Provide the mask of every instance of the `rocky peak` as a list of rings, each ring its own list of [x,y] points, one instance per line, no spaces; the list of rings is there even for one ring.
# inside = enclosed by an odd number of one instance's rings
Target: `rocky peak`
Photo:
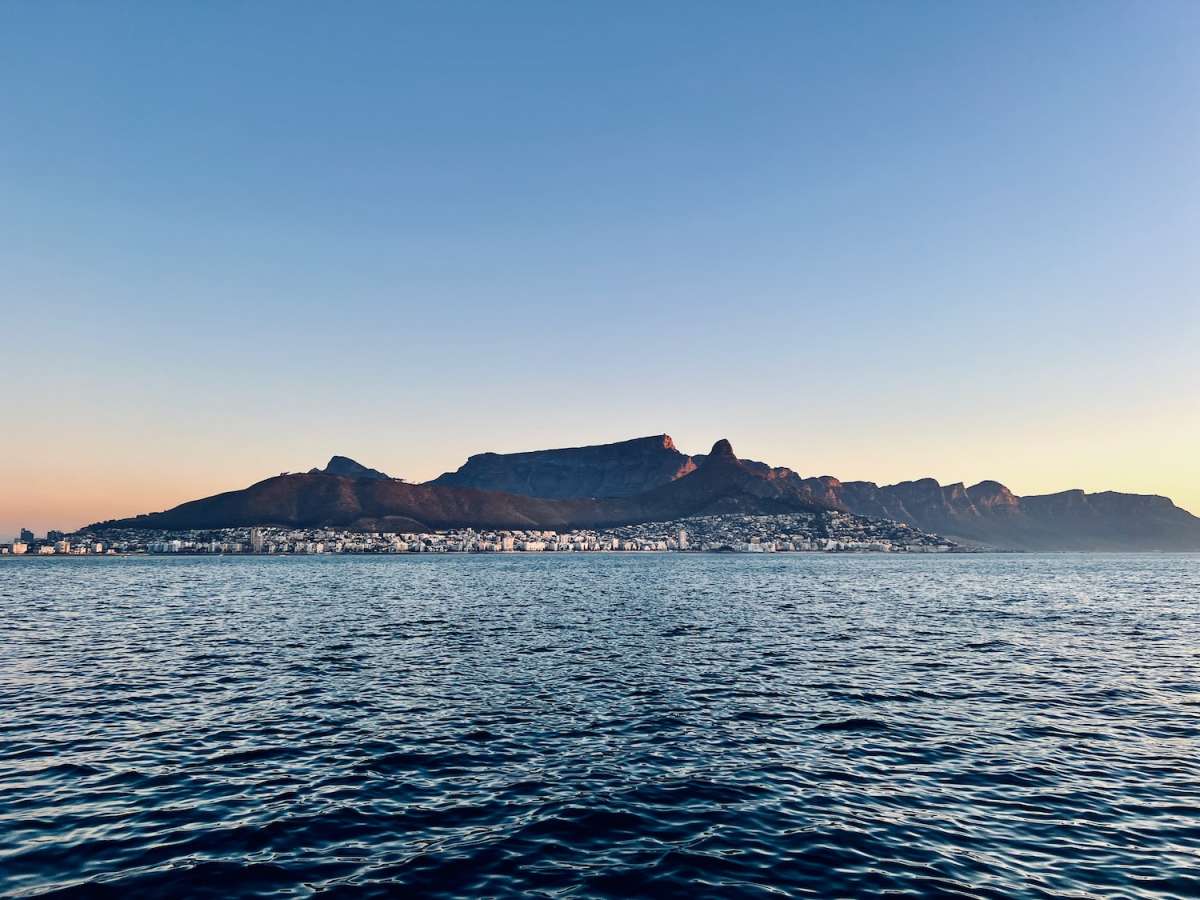
[[[729,440],[723,438],[714,443],[707,458],[710,461],[718,459],[728,459],[735,460],[736,458]]]
[[[981,510],[1017,510],[1020,505],[1019,499],[1005,485],[993,480],[986,480],[967,488],[967,494],[975,505]]]
[[[348,457],[337,455],[333,455],[324,470],[318,470],[324,474],[354,478],[362,478],[376,480],[387,480],[391,477],[381,471],[367,467]]]

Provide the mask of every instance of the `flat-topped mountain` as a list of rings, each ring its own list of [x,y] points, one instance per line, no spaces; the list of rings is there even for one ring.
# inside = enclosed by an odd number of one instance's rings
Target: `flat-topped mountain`
[[[371,531],[408,531],[455,527],[556,529],[606,526],[668,520],[730,512],[757,514],[816,511],[829,508],[783,480],[767,478],[735,457],[728,441],[720,441],[706,459],[679,478],[665,479],[656,488],[632,496],[609,498],[543,498],[499,491],[431,483],[417,485],[370,475],[344,475],[324,470],[280,475],[239,490],[185,503],[167,511],[104,524],[113,527],[160,529],[200,529],[262,525],[305,527],[335,526]]]
[[[960,484],[942,485],[930,478],[883,486],[870,482],[844,482],[829,476],[803,478],[792,470],[739,459],[741,469],[758,475],[761,482],[774,484],[790,498],[874,518],[890,519],[967,542],[1009,549],[1046,550],[1200,550],[1200,520],[1165,498],[1109,492],[1093,494],[1073,490],[1053,495],[1018,497],[998,481],[984,481],[970,487]],[[575,496],[632,496],[681,479],[704,464],[706,456],[682,454],[667,434],[604,445],[508,454],[489,453],[471,457],[463,467],[436,479],[434,484],[469,484],[474,487],[560,498]]]
[[[630,497],[683,477],[696,469],[697,461],[677,450],[670,436],[663,434],[601,445],[502,454],[489,452],[473,455],[456,471],[443,474],[429,483],[446,486],[472,487],[547,498],[601,498]]]

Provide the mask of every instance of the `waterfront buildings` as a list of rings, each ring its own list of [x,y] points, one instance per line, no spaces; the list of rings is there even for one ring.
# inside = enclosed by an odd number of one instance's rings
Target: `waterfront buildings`
[[[960,548],[951,542],[900,523],[869,519],[837,511],[766,516],[732,515],[691,518],[687,520],[569,531],[472,529],[395,533],[361,532],[330,528],[300,529],[266,526],[174,532],[100,528],[50,542],[14,542],[9,549],[12,554],[64,555],[127,554],[281,554],[426,553],[687,552],[717,551],[751,553],[808,552],[944,552]]]

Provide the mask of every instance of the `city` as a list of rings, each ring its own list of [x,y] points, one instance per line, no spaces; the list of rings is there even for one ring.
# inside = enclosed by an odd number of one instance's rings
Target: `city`
[[[731,515],[702,517],[593,530],[584,529],[561,532],[542,530],[478,530],[469,528],[409,533],[358,532],[339,529],[292,529],[272,526],[179,531],[153,531],[130,529],[99,529],[68,534],[52,530],[39,540],[26,528],[10,543],[0,545],[0,555],[79,556],[145,554],[302,554],[477,553],[514,552],[946,552],[962,550],[956,543],[900,523],[836,512],[775,515]]]

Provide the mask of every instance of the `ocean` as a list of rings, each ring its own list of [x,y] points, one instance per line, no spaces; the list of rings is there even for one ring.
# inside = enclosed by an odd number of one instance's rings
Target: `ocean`
[[[0,559],[0,896],[879,897],[1200,897],[1200,555],[519,554],[363,557]]]

